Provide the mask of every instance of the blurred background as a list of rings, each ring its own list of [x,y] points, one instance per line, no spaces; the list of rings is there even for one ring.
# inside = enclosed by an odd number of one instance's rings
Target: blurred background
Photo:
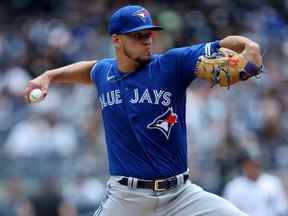
[[[90,86],[53,85],[46,100],[39,104],[28,105],[23,102],[22,95],[24,87],[29,80],[47,70],[81,60],[99,59],[113,56],[113,48],[107,31],[107,21],[114,10],[128,3],[137,3],[147,7],[156,22],[164,27],[165,31],[155,34],[154,52],[162,52],[170,48],[216,40],[232,34],[246,36],[260,43],[264,55],[265,73],[244,83],[237,84],[229,90],[222,88],[211,88],[206,82],[195,81],[188,89],[187,116],[189,155],[189,163],[192,180],[209,191],[222,195],[225,185],[240,173],[239,156],[245,151],[252,155],[261,155],[263,170],[279,177],[286,189],[288,185],[288,96],[287,92],[288,76],[288,0],[236,0],[168,1],[160,0],[156,1],[68,0],[1,0],[0,7],[0,216],[37,216],[72,215],[91,216],[105,195],[105,184],[108,174],[104,135],[95,88]]]

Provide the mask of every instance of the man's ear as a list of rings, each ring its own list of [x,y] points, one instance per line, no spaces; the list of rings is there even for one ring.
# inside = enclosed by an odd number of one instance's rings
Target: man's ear
[[[114,34],[111,36],[112,42],[113,43],[115,47],[119,47],[121,42],[120,36],[116,34]]]

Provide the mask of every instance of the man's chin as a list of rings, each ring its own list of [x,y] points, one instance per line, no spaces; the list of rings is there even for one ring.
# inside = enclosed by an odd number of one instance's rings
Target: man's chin
[[[149,56],[145,57],[144,57],[136,59],[136,60],[140,65],[144,65],[150,62],[151,58],[151,56],[147,57]]]

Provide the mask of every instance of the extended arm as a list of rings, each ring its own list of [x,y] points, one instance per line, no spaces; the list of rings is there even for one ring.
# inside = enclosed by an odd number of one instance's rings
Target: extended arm
[[[92,82],[90,79],[90,71],[92,67],[95,63],[97,61],[83,61],[79,62],[62,67],[55,69],[46,71],[46,72],[39,76],[46,76],[50,81],[55,82],[74,83],[91,84]]]
[[[30,81],[25,89],[24,96],[28,102],[30,102],[28,96],[31,90],[35,88],[40,88],[42,91],[42,99],[47,96],[50,83],[56,82],[69,83],[74,83],[91,84],[92,82],[90,78],[90,71],[95,63],[97,62],[95,61],[82,61],[80,62],[79,62],[62,67],[47,71],[42,74],[34,79]]]

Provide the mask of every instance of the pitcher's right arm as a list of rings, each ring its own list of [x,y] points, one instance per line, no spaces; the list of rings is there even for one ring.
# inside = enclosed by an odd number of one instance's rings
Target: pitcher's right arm
[[[92,81],[90,77],[90,71],[96,62],[96,60],[92,60],[94,61],[82,61],[72,64],[58,68],[50,70],[48,70],[40,75],[34,79],[28,82],[24,92],[24,96],[27,102],[31,102],[29,100],[29,96],[28,96],[32,89],[39,88],[42,90],[42,98],[40,99],[43,99],[47,96],[50,83],[73,83],[88,84],[92,84]]]

